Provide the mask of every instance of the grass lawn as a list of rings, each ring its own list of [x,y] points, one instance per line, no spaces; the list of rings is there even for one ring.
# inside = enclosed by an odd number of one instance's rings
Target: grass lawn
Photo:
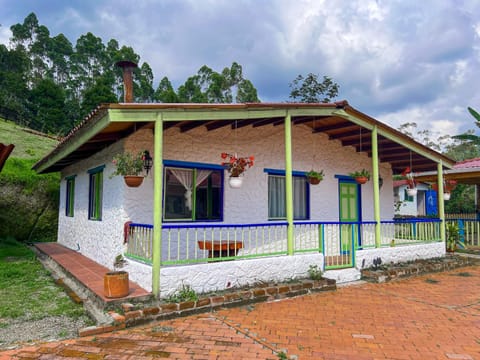
[[[51,316],[65,315],[74,319],[86,314],[82,305],[74,303],[62,289],[56,285],[49,273],[35,257],[34,253],[26,246],[12,239],[0,239],[0,327],[8,327],[8,319],[22,318],[26,320],[36,320]]]

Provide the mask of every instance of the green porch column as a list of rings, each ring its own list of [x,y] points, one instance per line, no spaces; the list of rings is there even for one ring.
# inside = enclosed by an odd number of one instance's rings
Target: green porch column
[[[291,116],[288,110],[285,119],[285,170],[286,192],[286,208],[287,230],[287,255],[293,255],[294,251],[294,243],[293,204],[293,188],[292,165],[292,133]]]
[[[440,233],[441,239],[444,243],[446,239],[445,222],[444,199],[443,173],[443,163],[440,161],[437,165],[437,173],[438,195],[438,205],[439,217],[441,221]]]
[[[374,204],[374,219],[376,223],[375,230],[375,245],[378,249],[381,245],[381,230],[380,207],[380,200],[379,177],[379,168],[378,145],[378,130],[377,126],[373,126],[371,137],[372,139],[372,170],[373,182]]]
[[[163,185],[163,123],[162,114],[159,113],[155,122],[154,133],[154,142],[153,169],[154,183],[153,206],[153,248],[152,271],[152,292],[155,297],[160,297],[160,274],[161,252],[162,215],[162,198],[161,200]]]

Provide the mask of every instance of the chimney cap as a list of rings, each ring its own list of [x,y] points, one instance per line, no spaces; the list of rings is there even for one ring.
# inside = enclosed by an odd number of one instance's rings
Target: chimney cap
[[[138,65],[134,62],[126,60],[122,60],[115,63],[115,66],[123,68],[132,67],[132,68],[136,68]]]

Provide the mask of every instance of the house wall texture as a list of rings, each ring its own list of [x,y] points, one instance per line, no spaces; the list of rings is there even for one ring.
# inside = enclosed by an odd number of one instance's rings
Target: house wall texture
[[[146,149],[153,153],[153,129],[141,129],[126,139],[118,142],[88,158],[64,169],[61,183],[58,242],[85,255],[110,268],[116,256],[124,252],[123,235],[123,226],[126,221],[153,224],[153,174],[148,175],[140,187],[131,189],[125,185],[122,176],[109,177],[114,171],[112,160],[114,155],[127,149],[134,152]],[[224,195],[224,223],[259,223],[268,221],[268,177],[264,168],[284,170],[284,127],[271,125],[258,128],[247,127],[232,131],[229,126],[208,132],[203,126],[185,133],[176,128],[170,128],[164,132],[163,159],[214,164],[220,164],[222,152],[236,153],[240,156],[255,155],[255,165],[246,172],[242,189],[231,189],[228,185],[228,174],[225,174]],[[293,171],[324,170],[326,176],[320,185],[310,187],[310,219],[318,221],[338,221],[338,180],[334,175],[347,175],[351,172],[365,168],[371,171],[371,159],[364,153],[357,153],[353,147],[343,147],[339,141],[330,141],[324,134],[313,134],[307,126],[293,126],[292,137]],[[105,164],[103,191],[103,213],[101,221],[88,220],[89,169]],[[392,220],[394,212],[391,169],[388,164],[380,164],[380,174],[385,181],[381,190],[381,217],[385,220]],[[75,198],[74,217],[65,217],[65,184],[64,177],[75,175]],[[361,186],[363,220],[373,220],[373,181]],[[132,279],[151,289],[151,270],[141,270],[139,265],[138,274],[131,274]],[[217,264],[209,264],[209,269]],[[169,271],[164,268],[162,274]]]

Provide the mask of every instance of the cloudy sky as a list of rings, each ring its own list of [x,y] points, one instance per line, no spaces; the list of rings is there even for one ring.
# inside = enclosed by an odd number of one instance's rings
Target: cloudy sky
[[[113,37],[122,45],[131,46],[153,69],[156,84],[166,75],[176,88],[205,64],[219,72],[235,60],[243,66],[244,76],[253,82],[263,102],[283,102],[288,100],[290,82],[299,74],[313,73],[332,77],[340,86],[340,94],[337,100],[346,99],[357,109],[394,127],[407,122],[416,122],[421,129],[428,129],[436,133],[453,135],[475,128],[473,119],[467,110],[468,105],[480,111],[480,91],[477,86],[480,75],[480,0],[207,0],[70,0],[0,0],[0,43],[8,44],[11,25],[22,22],[29,13],[34,12],[42,25],[48,26],[52,37],[62,32],[74,44],[80,35],[90,32],[102,38],[105,44]]]

